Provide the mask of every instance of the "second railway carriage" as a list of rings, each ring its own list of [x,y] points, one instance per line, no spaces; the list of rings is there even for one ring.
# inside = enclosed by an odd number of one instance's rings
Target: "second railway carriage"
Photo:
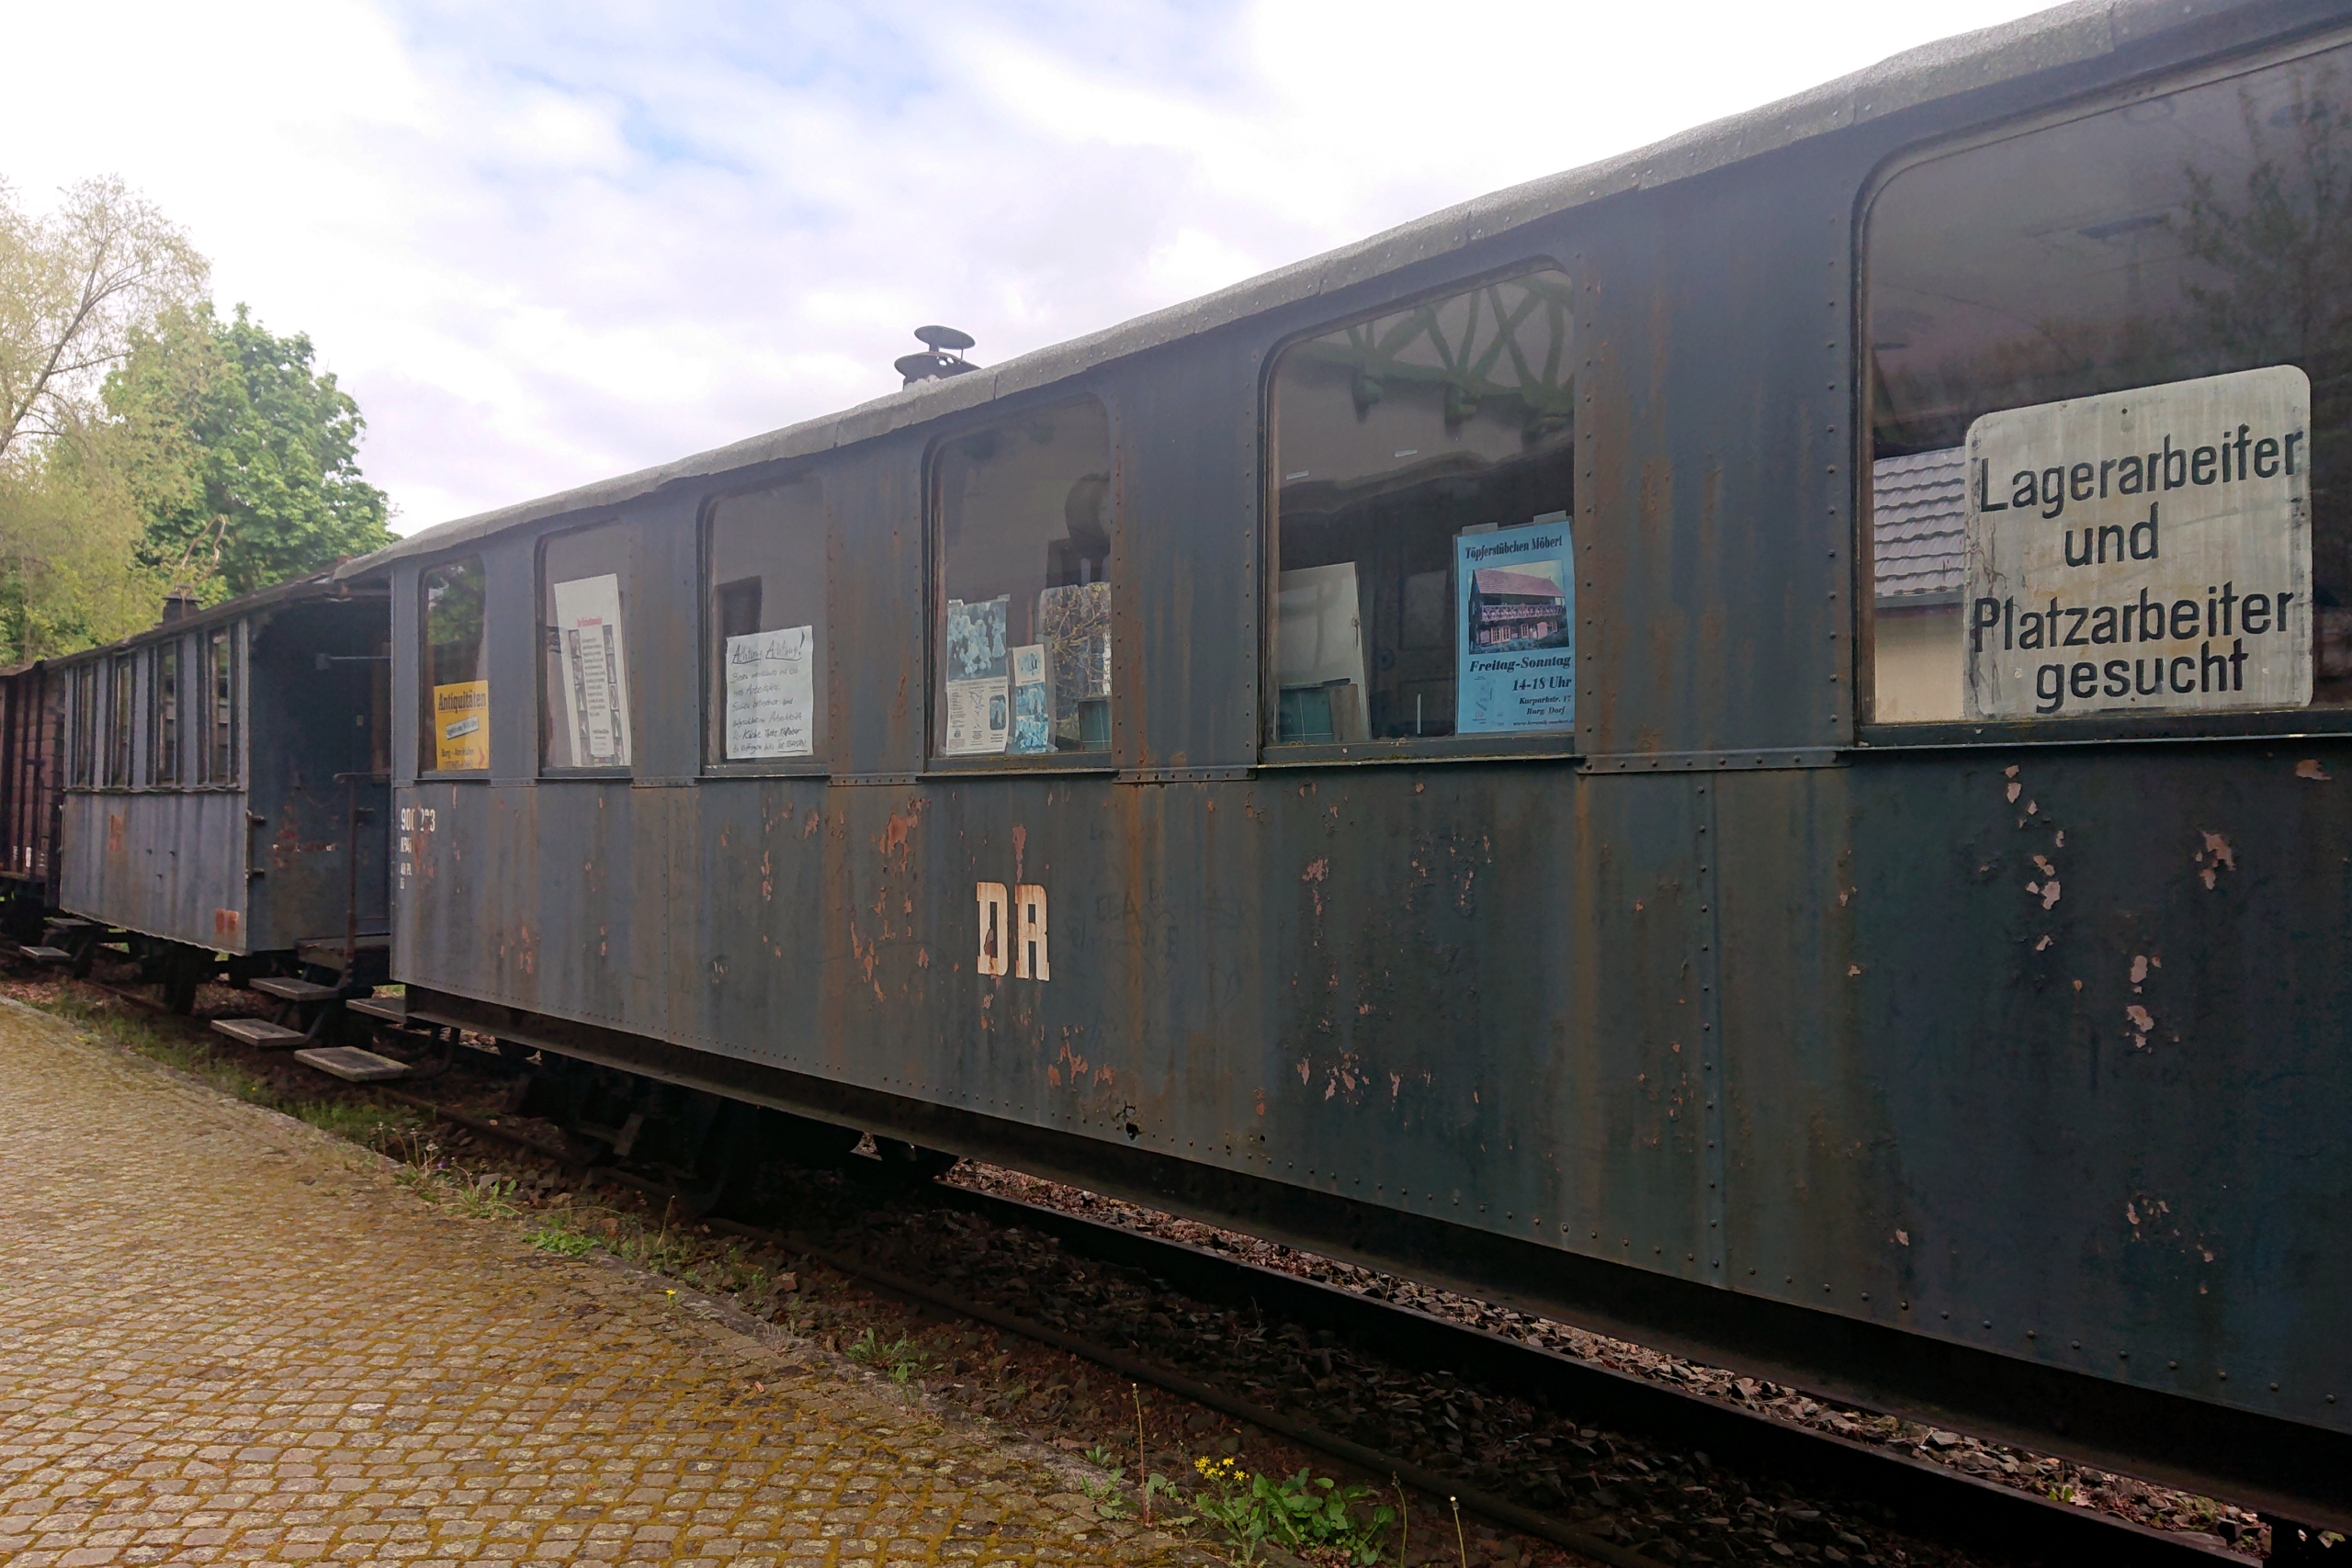
[[[345,570],[393,593],[396,970],[416,1012],[659,1079],[1078,1180],[1848,1396],[2251,1501],[2296,1520],[2352,1527],[2352,1248],[2342,1244],[2352,1191],[2352,13],[2334,3],[2085,4],[1934,49],[1629,157],[1517,188],[1098,336],[673,464],[425,532]]]
[[[51,882],[61,800],[59,790],[63,727],[63,686],[48,661],[36,660],[0,672],[0,932],[23,943],[40,939],[52,895]]]
[[[235,976],[315,973],[349,984],[380,979],[388,955],[386,861],[390,681],[385,595],[316,573],[205,608],[174,599],[162,624],[113,644],[51,662],[49,678],[63,694],[64,754],[53,897],[64,948],[84,961],[101,934],[119,929],[161,978],[175,1009],[187,1011],[198,982],[225,960]]]

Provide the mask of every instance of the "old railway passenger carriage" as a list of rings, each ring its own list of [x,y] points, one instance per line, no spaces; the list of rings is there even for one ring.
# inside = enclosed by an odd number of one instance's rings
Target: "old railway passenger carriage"
[[[179,1010],[187,1011],[198,984],[225,965],[232,976],[313,975],[356,984],[382,978],[388,954],[386,837],[390,706],[385,592],[318,573],[203,608],[175,596],[161,625],[115,643],[48,663],[49,690],[62,705],[64,735],[54,874],[48,887],[62,947],[33,950],[86,969],[96,943],[118,931]]]
[[[1637,154],[1505,192],[1097,336],[675,463],[422,533],[345,571],[391,584],[396,637],[396,970],[417,1012],[664,1080],[1070,1178],[1848,1395],[2350,1527],[2352,1103],[2352,12],[2340,4],[2118,1],[1957,40]]]

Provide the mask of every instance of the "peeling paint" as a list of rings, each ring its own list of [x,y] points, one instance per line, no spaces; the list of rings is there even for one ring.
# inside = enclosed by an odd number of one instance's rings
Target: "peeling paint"
[[[2325,782],[2332,778],[2316,759],[2306,759],[2298,762],[2294,771],[2296,777],[2308,780]]]
[[[2201,831],[2203,849],[2193,857],[2193,863],[2203,866],[2199,874],[2205,887],[2211,890],[2216,888],[2219,872],[2223,869],[2236,871],[2233,850],[2224,835],[2210,831]]]

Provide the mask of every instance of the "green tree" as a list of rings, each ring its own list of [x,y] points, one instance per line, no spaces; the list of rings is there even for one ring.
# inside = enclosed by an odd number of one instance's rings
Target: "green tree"
[[[165,312],[152,328],[134,333],[127,357],[104,383],[105,405],[124,434],[129,482],[146,518],[139,564],[195,583],[207,599],[243,594],[390,543],[385,493],[364,480],[356,459],[365,419],[333,375],[313,371],[313,347],[306,333],[279,338],[251,319],[243,304],[223,321],[209,304]]]
[[[178,230],[118,180],[99,178],[71,186],[49,214],[28,214],[0,181],[0,643],[10,660],[49,655],[114,638],[153,622],[168,582],[135,558],[145,533],[144,513],[125,463],[131,453],[119,430],[105,417],[99,393],[104,377],[124,362],[138,330],[202,295],[207,265]]]

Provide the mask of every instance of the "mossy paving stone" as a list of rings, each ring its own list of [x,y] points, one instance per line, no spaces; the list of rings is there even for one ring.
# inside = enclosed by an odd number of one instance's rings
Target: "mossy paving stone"
[[[385,1161],[11,1003],[0,1008],[0,1561],[17,1568],[119,1562],[1172,1563],[1203,1561],[1191,1548],[1093,1515],[1047,1456],[918,1407],[863,1371],[605,1259],[564,1259],[528,1248],[514,1227],[454,1220],[401,1191]]]

